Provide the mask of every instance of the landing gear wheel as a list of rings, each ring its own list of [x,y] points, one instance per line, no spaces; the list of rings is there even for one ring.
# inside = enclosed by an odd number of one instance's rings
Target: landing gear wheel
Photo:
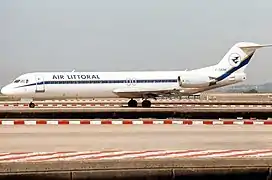
[[[151,107],[151,102],[148,100],[144,100],[142,103],[142,107],[148,108]]]
[[[31,102],[30,104],[29,102],[29,107],[32,108],[36,107],[35,106],[35,104]]]
[[[137,101],[132,99],[128,102],[128,107],[137,107]]]

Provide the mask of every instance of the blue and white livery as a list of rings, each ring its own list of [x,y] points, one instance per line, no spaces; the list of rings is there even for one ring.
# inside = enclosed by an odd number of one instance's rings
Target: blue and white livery
[[[143,98],[142,107],[151,107],[151,102],[147,99],[163,96],[168,96],[172,94],[186,95],[198,93],[212,89],[241,82],[247,79],[244,71],[256,50],[261,47],[272,46],[270,45],[263,45],[247,42],[241,42],[236,44],[229,50],[218,64],[203,68],[186,71],[140,71],[106,72],[37,72],[24,74],[15,79],[14,81],[1,89],[1,93],[5,95],[29,100],[29,107],[35,107],[33,99],[60,99],[83,98],[115,98],[113,97],[129,98],[128,107],[137,107],[137,101],[133,98]]]

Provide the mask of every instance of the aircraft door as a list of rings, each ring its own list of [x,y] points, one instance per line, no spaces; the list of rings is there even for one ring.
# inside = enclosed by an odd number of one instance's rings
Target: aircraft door
[[[180,76],[178,76],[178,80],[177,78],[178,84],[180,86],[182,86],[182,81]]]
[[[44,78],[41,76],[36,76],[36,88],[35,92],[37,93],[41,93],[45,92],[45,85]]]

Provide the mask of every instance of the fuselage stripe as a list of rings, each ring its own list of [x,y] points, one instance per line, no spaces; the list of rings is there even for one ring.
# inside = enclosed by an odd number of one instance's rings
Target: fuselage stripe
[[[53,85],[54,84],[124,84],[124,83],[128,84],[132,84],[137,83],[137,84],[142,83],[177,83],[177,79],[144,79],[142,80],[106,80],[89,80],[71,81],[64,81],[66,80],[60,81],[44,81],[36,83],[34,83],[18,86],[17,88],[23,87],[27,87],[31,86],[47,84]]]

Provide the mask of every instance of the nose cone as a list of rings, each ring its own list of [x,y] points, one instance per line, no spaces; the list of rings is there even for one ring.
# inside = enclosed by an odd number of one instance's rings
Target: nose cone
[[[5,95],[9,95],[10,94],[9,89],[7,86],[3,87],[1,90],[1,94]]]
[[[4,86],[1,90],[1,94],[5,95],[6,91],[6,88]]]

